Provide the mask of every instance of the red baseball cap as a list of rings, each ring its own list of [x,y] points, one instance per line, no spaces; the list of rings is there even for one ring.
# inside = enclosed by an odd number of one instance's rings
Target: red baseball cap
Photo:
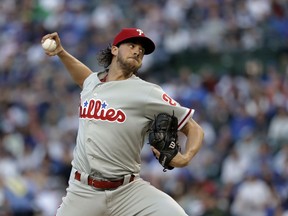
[[[146,37],[144,33],[141,29],[135,28],[123,28],[116,36],[114,39],[113,44],[115,46],[119,45],[121,43],[130,39],[135,39],[135,38],[139,40],[145,50],[145,55],[151,54],[155,49],[155,45],[153,41],[147,37]]]

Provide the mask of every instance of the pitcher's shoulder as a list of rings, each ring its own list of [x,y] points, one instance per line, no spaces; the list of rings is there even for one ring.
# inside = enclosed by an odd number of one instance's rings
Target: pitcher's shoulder
[[[137,76],[135,76],[130,80],[132,80],[136,83],[135,84],[139,85],[140,88],[140,85],[143,86],[154,88],[156,87],[159,88],[161,87],[159,85],[145,80]]]

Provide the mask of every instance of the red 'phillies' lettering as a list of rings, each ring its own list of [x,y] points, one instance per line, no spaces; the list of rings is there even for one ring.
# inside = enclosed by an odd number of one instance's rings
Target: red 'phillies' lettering
[[[170,97],[169,97],[166,93],[162,95],[162,99],[170,104],[170,105],[175,106],[178,104]]]
[[[80,118],[88,118],[93,119],[113,122],[116,121],[120,123],[122,123],[126,120],[126,116],[124,112],[121,109],[117,110],[113,109],[115,108],[107,108],[109,109],[102,108],[102,106],[103,102],[100,100],[93,100],[93,99],[84,103],[84,106],[82,103],[80,106],[80,110],[79,114]]]

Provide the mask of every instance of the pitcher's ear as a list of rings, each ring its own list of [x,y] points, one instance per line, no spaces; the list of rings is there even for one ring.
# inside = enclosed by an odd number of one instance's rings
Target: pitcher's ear
[[[120,49],[116,46],[112,45],[111,49],[111,53],[114,55],[117,55],[118,53],[118,49]]]

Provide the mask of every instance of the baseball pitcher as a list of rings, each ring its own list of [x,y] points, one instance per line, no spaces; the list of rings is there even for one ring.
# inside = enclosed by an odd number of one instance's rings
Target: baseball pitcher
[[[136,74],[141,65],[144,56],[152,53],[156,49],[153,41],[145,35],[141,29],[133,28],[124,28],[117,34],[112,43],[99,53],[97,59],[99,63],[104,66],[105,70],[98,72],[93,72],[64,49],[56,32],[45,35],[42,39],[42,45],[47,39],[56,41],[56,46],[50,41],[45,43],[45,53],[50,56],[58,56],[75,82],[82,88],[79,109],[79,127],[69,183],[66,194],[57,212],[56,216],[128,216],[182,216],[187,215],[177,202],[165,193],[157,189],[148,182],[143,180],[139,174],[141,166],[141,159],[140,154],[147,135],[153,153],[163,167],[164,171],[178,167],[186,167],[199,150],[202,144],[204,134],[202,128],[191,118],[195,110],[183,107],[175,101],[158,86],[140,79]],[[184,150],[179,151],[177,131],[181,130],[187,137]]]

